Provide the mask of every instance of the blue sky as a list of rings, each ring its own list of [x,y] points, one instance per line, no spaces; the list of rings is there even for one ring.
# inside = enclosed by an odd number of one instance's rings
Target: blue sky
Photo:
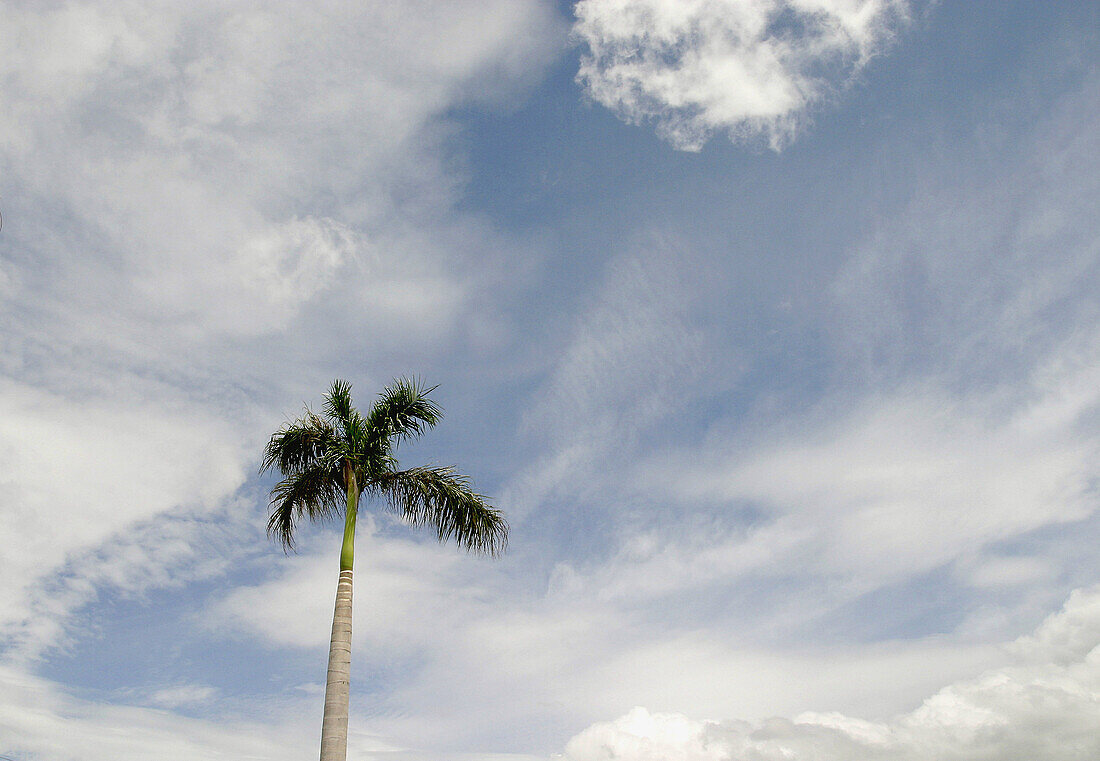
[[[466,556],[378,511],[359,525],[349,758],[629,761],[1092,759],[1100,755],[1100,560],[1100,301],[1100,56],[1100,11],[1094,3],[922,2],[915,0],[506,0],[418,3],[5,3],[0,41],[0,514],[0,756],[35,760],[295,758],[316,752],[339,539],[333,526],[305,530],[299,553],[286,558],[263,534],[269,479],[255,476],[266,436],[342,376],[364,406],[391,377],[415,374],[434,384],[447,417],[431,436],[401,449],[403,462],[458,463],[511,519],[511,549],[500,561]]]

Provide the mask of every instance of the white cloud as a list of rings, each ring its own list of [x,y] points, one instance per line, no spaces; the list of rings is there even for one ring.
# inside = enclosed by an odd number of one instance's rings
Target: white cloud
[[[1002,420],[979,417],[944,399],[917,396],[896,398],[855,413],[836,433],[827,433],[816,441],[796,441],[752,456],[716,478],[716,486],[725,498],[753,500],[783,516],[778,520],[813,528],[826,541],[820,569],[881,578],[904,576],[937,566],[970,549],[1046,525],[1084,519],[1095,507],[1090,485],[1095,473],[1095,442],[1080,439],[1072,424],[1100,400],[1089,398],[1069,421],[1044,419],[1040,404]]]
[[[688,284],[678,264],[684,255],[675,242],[656,236],[642,236],[609,263],[596,294],[571,327],[570,340],[561,353],[540,404],[525,420],[526,426],[546,432],[557,443],[594,435],[602,441],[631,435],[675,408],[675,390],[690,381],[693,362],[700,359],[700,331],[689,323]]]
[[[440,162],[433,130],[442,110],[472,96],[466,80],[477,75],[487,90],[505,90],[554,53],[553,19],[535,0],[502,0],[492,3],[405,4],[400,7],[335,3],[324,9],[289,2],[280,6],[148,6],[141,3],[75,3],[52,9],[18,4],[8,11],[1,69],[5,77],[4,140],[0,145],[22,202],[10,213],[8,234],[58,268],[55,277],[34,290],[40,300],[49,294],[99,312],[108,293],[111,306],[141,320],[171,320],[206,334],[259,335],[283,328],[305,302],[335,286],[348,291],[357,283],[376,293],[388,280],[422,302],[438,302],[446,318],[454,299],[437,299],[433,281],[450,279],[448,264],[461,256],[443,241],[456,179]],[[58,217],[108,250],[85,256],[86,238],[58,247],[45,230],[58,227]],[[402,227],[422,230],[418,246],[392,245]],[[388,310],[368,299],[344,299],[359,314]],[[397,320],[436,317],[397,309]],[[32,200],[50,199],[46,211]]]
[[[905,709],[945,681],[974,673],[1001,653],[997,647],[945,638],[812,648],[771,648],[745,642],[738,631],[716,625],[696,631],[670,625],[665,618],[601,594],[608,577],[557,574],[549,592],[516,590],[509,563],[479,562],[450,548],[379,536],[367,522],[358,543],[356,578],[355,669],[370,678],[353,682],[354,704],[372,707],[360,726],[399,745],[436,750],[477,747],[515,737],[521,726],[527,749],[546,748],[565,732],[637,701],[706,714],[763,717],[777,712],[836,707],[880,716]],[[260,585],[236,589],[208,610],[207,624],[217,630],[235,630],[275,647],[305,647],[321,653],[327,644],[335,582],[335,535],[330,533],[309,544],[310,553],[277,562],[286,570]],[[400,673],[400,677],[382,691],[376,684]],[[496,717],[491,727],[476,721],[487,714]]]
[[[1082,211],[1096,184],[1089,119],[1072,119],[1060,130],[1071,180],[1030,190],[1032,163],[1047,166],[1048,152],[1029,142],[1028,156],[965,188],[944,188],[924,210],[924,193],[877,237],[880,281],[850,289],[846,271],[831,296],[871,315],[856,324],[825,306],[806,320],[855,344],[869,342],[865,365],[842,345],[837,358],[795,346],[827,367],[816,380],[831,384],[815,407],[802,395],[787,413],[765,387],[757,410],[735,411],[680,449],[667,427],[642,448],[633,445],[651,429],[677,424],[674,390],[689,397],[691,425],[709,384],[721,387],[713,354],[737,348],[730,339],[700,345],[690,299],[706,292],[679,289],[679,271],[691,270],[695,259],[657,248],[669,263],[624,255],[609,267],[594,298],[579,310],[551,380],[535,394],[543,407],[530,417],[530,430],[547,436],[549,452],[513,489],[536,506],[573,508],[603,541],[582,560],[583,532],[567,534],[570,558],[551,575],[551,604],[533,604],[519,616],[484,616],[477,641],[505,648],[493,663],[515,669],[520,686],[509,688],[507,673],[460,668],[461,659],[429,666],[405,692],[422,707],[432,686],[476,704],[468,673],[508,694],[520,691],[565,714],[614,716],[634,703],[701,716],[741,715],[757,722],[761,711],[843,710],[880,723],[951,680],[969,678],[990,663],[990,643],[1016,636],[1065,593],[1073,560],[1061,555],[1050,536],[1095,535],[1100,349],[1094,319],[1095,224]],[[928,366],[906,358],[883,383],[874,361],[894,350],[931,355]],[[914,283],[891,267],[909,258],[927,263]],[[1024,203],[1006,202],[994,187],[1022,189]],[[892,334],[871,324],[882,313],[903,328]],[[611,522],[628,514],[617,533],[600,521],[608,504]],[[1096,103],[1093,84],[1067,98]],[[517,701],[502,700],[486,709],[507,716]],[[928,297],[927,309],[908,310],[906,300]],[[795,652],[810,639],[823,645],[816,653]],[[553,672],[539,676],[543,658],[557,663]],[[833,730],[815,727],[813,743]],[[985,372],[979,379],[969,374],[977,361]],[[1065,216],[1034,208],[1058,205]],[[445,723],[445,706],[432,709]]]
[[[0,41],[0,160],[5,172],[5,227],[0,241],[1,345],[0,518],[15,530],[0,552],[5,588],[0,597],[0,635],[28,655],[58,643],[67,617],[104,585],[130,590],[215,572],[208,528],[189,520],[224,509],[225,525],[241,530],[239,517],[254,505],[230,501],[256,461],[264,435],[313,388],[319,369],[354,345],[358,362],[391,343],[433,342],[462,333],[463,317],[491,269],[462,266],[499,245],[490,229],[452,209],[461,178],[440,151],[440,123],[447,108],[474,98],[505,98],[524,85],[557,50],[563,31],[550,8],[536,0],[497,0],[487,3],[150,4],[139,2],[3,3],[5,33]]]
[[[867,402],[840,417],[831,406],[825,420],[800,417],[788,432],[740,450],[715,438],[679,457],[661,456],[642,464],[636,472],[655,488],[674,483],[677,499],[750,506],[759,516],[751,522],[685,540],[653,544],[650,550],[621,552],[617,582],[606,585],[607,594],[644,595],[712,582],[752,571],[768,574],[806,573],[844,579],[862,591],[897,582],[960,559],[970,570],[961,576],[982,587],[1050,576],[1043,560],[998,559],[995,553],[976,560],[984,547],[1044,527],[1081,521],[1094,513],[1099,440],[1083,424],[1100,404],[1094,361],[1051,364],[1062,368],[1054,375],[1046,365],[1035,372],[1033,397],[1007,409],[1000,395],[979,394],[965,401],[932,389],[915,389]]]
[[[588,728],[571,740],[566,748],[567,757],[576,761],[623,759],[642,761],[720,761],[724,758],[724,747],[709,741],[703,723],[691,719],[681,714],[651,714],[643,707],[636,707],[627,714],[612,722],[603,722]]]
[[[960,568],[966,582],[976,587],[1017,587],[1031,583],[1038,583],[1049,581],[1054,572],[1050,561],[1035,557],[1018,556],[1000,557],[995,555],[983,557],[969,567]]]
[[[366,514],[357,526],[356,553],[356,583],[353,596],[358,625],[353,629],[356,647],[362,658],[409,656],[432,642],[441,628],[455,628],[458,618],[470,618],[472,608],[479,609],[488,595],[477,586],[474,570],[462,566],[487,562],[466,556],[452,547],[377,535],[373,518]],[[329,531],[310,542],[321,551],[273,560],[280,568],[275,579],[259,585],[236,588],[213,607],[208,618],[209,625],[242,629],[260,634],[273,644],[315,648],[328,644],[336,585],[339,534]]]
[[[1100,588],[1076,591],[1063,610],[1046,621],[1034,637],[1020,640],[1020,660],[942,689],[916,709],[888,722],[865,721],[840,714],[803,713],[792,720],[779,718],[759,722],[695,720],[681,714],[655,713],[639,707],[615,721],[595,724],[574,737],[566,747],[565,757],[572,761],[805,761],[839,761],[879,759],[883,761],[978,761],[982,759],[1026,758],[1030,761],[1086,761],[1100,755]]]
[[[566,33],[551,4],[536,0],[476,2],[162,4],[78,1],[64,4],[2,3],[5,32],[0,41],[0,163],[4,168],[4,230],[0,240],[0,492],[0,518],[8,529],[0,555],[0,644],[6,656],[0,696],[0,753],[30,753],[53,759],[302,757],[313,751],[317,726],[298,722],[303,710],[265,712],[263,722],[189,720],[172,714],[177,707],[223,717],[237,698],[201,685],[168,685],[141,695],[167,711],[122,706],[128,695],[100,695],[100,702],[72,699],[58,686],[30,676],[28,659],[70,643],[77,611],[108,589],[125,597],[208,579],[249,558],[241,537],[257,540],[257,495],[239,494],[271,429],[330,378],[334,364],[359,377],[386,349],[452,342],[459,351],[472,312],[485,321],[487,284],[497,282],[505,247],[486,222],[454,209],[465,177],[449,146],[448,111],[469,101],[509,103],[560,50]],[[431,592],[404,575],[389,585],[379,576],[381,595],[359,594],[363,602],[388,602],[395,628],[429,629],[408,602]],[[331,614],[331,579],[317,574],[317,614],[325,639]],[[351,751],[395,750],[357,732]],[[381,556],[405,568],[400,541]],[[284,638],[310,639],[309,626],[284,630]]]
[[[107,401],[91,398],[80,402],[10,381],[0,381],[0,453],[0,477],[5,495],[0,514],[17,539],[5,542],[0,552],[6,583],[0,602],[0,633],[34,653],[54,643],[57,622],[89,596],[92,583],[112,584],[124,589],[142,588],[152,580],[168,581],[166,568],[144,569],[149,554],[133,541],[140,537],[167,561],[183,561],[191,552],[185,541],[193,523],[169,517],[138,530],[144,519],[182,507],[192,521],[211,514],[245,480],[246,442],[235,435],[236,428],[163,389],[157,405],[145,399]],[[83,568],[79,578],[56,573],[68,564],[70,571],[80,568],[80,552],[100,545],[106,550]]]
[[[211,686],[185,684],[156,690],[150,696],[150,700],[154,703],[169,708],[175,708],[181,706],[208,703],[217,695],[217,690]]]
[[[19,188],[0,243],[4,284],[0,479],[16,498],[0,500],[0,519],[19,530],[3,551],[5,635],[40,645],[58,641],[58,623],[104,586],[133,592],[215,574],[236,556],[202,518],[224,515],[232,533],[259,499],[230,503],[272,422],[296,407],[336,356],[370,365],[380,344],[443,340],[460,334],[495,265],[477,259],[495,245],[491,232],[452,211],[457,179],[439,153],[439,115],[468,97],[501,98],[554,47],[543,4],[496,3],[372,4],[361,17],[338,5],[161,7],[131,4],[10,5],[0,59],[6,101],[0,113],[0,158]],[[765,502],[779,530],[695,535],[682,545],[658,533],[629,537],[605,568],[559,566],[545,599],[527,553],[490,568],[446,549],[363,534],[357,596],[357,665],[403,671],[396,689],[365,678],[355,688],[386,692],[355,723],[430,746],[539,744],[642,701],[653,710],[750,717],[805,708],[910,710],[914,698],[985,663],[991,648],[955,639],[837,647],[817,652],[763,651],[722,621],[694,631],[681,607],[641,610],[713,580],[739,580],[762,568],[788,572],[805,553],[828,569],[844,569],[862,521],[889,535],[895,513],[870,509],[899,485],[907,503],[948,516],[975,492],[993,506],[968,518],[966,542],[926,526],[938,557],[961,557],[958,577],[989,590],[1058,576],[1052,558],[973,554],[974,545],[1091,511],[1079,488],[1093,439],[1073,436],[1095,405],[1095,377],[1069,361],[1038,380],[1035,406],[1006,404],[1007,416],[937,387],[879,397],[836,421],[764,439],[718,463],[727,482],[710,484],[708,495]],[[697,372],[713,367],[692,321],[692,288],[680,287],[684,256],[659,248],[613,261],[599,292],[570,327],[529,427],[547,432],[554,451],[512,490],[533,507],[558,488],[564,502],[616,512],[622,491],[605,486],[637,463],[661,465],[645,435],[700,399]],[[81,703],[11,670],[0,706],[0,739],[51,758],[298,757],[311,751],[317,727],[194,722],[159,712]],[[758,122],[729,122],[745,109],[715,96],[721,122],[669,122],[688,146],[713,129],[755,130],[780,142],[835,79],[850,76],[881,41],[877,5],[834,3],[775,75],[806,86],[786,114],[773,106]],[[323,649],[331,620],[336,536],[326,534],[270,581],[230,592],[212,613],[275,646]],[[785,626],[821,611],[802,598],[736,611],[748,620],[767,608]],[[819,716],[816,735],[877,736],[879,724]],[[194,707],[207,687],[169,684],[159,702]],[[1008,491],[997,481],[1016,478],[1014,461],[1039,464],[1036,481]],[[733,50],[717,52],[751,62],[781,42],[762,39]],[[834,536],[816,498],[822,494],[849,513]],[[1023,326],[1050,302],[1038,298],[1012,307]],[[894,573],[876,547],[877,583]],[[897,540],[909,572],[926,566]],[[837,64],[836,72],[798,68],[815,60]],[[761,99],[784,93],[749,79]],[[884,447],[919,467],[896,469]],[[1060,226],[1044,215],[1029,236]],[[821,457],[839,464],[828,474],[814,468]],[[846,473],[844,456],[871,460]],[[968,473],[971,454],[987,473]]]
[[[682,150],[699,150],[714,132],[727,132],[734,141],[763,137],[777,150],[792,139],[807,118],[807,111],[856,74],[884,46],[909,6],[902,0],[583,0],[576,5],[575,35],[588,46],[577,77],[590,96],[629,122],[655,121],[660,135]]]
[[[59,761],[135,761],[152,758],[176,761],[235,758],[293,759],[315,752],[312,735],[304,731],[300,714],[277,707],[268,707],[267,721],[261,722],[228,718],[218,721],[187,718],[159,709],[98,703],[69,696],[53,682],[29,676],[19,671],[0,666],[0,753]],[[193,688],[190,694],[165,692],[169,704],[178,705],[180,697],[196,697]],[[280,721],[270,721],[271,714],[278,712]]]
[[[1100,441],[1095,419],[1100,405],[1100,336],[1097,332],[1098,228],[1092,209],[1100,197],[1096,121],[1100,81],[1093,72],[1053,103],[1038,124],[1028,127],[1011,156],[998,153],[985,172],[956,178],[942,164],[964,160],[953,148],[931,162],[922,152],[913,196],[853,250],[829,287],[819,322],[828,335],[829,387],[814,407],[786,415],[773,407],[754,419],[721,421],[695,447],[653,454],[628,474],[627,482],[651,475],[650,488],[678,482],[672,498],[745,509],[751,513],[689,535],[656,542],[653,553],[621,553],[618,581],[607,586],[607,594],[641,595],[757,574],[840,574],[857,593],[954,563],[957,579],[987,592],[1052,585],[1071,563],[1050,547],[1008,550],[995,546],[1039,531],[1077,533],[1096,512]]]

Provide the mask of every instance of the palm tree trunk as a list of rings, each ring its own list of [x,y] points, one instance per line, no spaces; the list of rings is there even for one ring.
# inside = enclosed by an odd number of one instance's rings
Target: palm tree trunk
[[[320,754],[320,761],[346,761],[348,727],[353,580],[354,536],[359,492],[350,468],[346,470],[347,492],[347,506],[339,576],[330,643]]]

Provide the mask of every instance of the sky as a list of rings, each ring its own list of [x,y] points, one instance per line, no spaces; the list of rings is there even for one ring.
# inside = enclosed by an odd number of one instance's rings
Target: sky
[[[305,526],[297,554],[286,555],[264,535],[271,477],[256,474],[266,438],[343,377],[363,407],[395,376],[422,377],[447,415],[430,435],[400,448],[402,464],[457,464],[509,519],[510,549],[500,560],[466,555],[367,503],[358,525],[349,758],[364,761],[1091,761],[1100,756],[1100,157],[1100,4],[987,0],[515,0],[295,3],[38,0],[0,6],[0,756],[19,761],[297,759],[317,753],[340,529]]]

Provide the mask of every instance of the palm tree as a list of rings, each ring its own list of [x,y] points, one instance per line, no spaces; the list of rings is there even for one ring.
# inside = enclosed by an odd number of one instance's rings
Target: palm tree
[[[504,516],[470,488],[469,479],[449,467],[428,466],[399,470],[395,452],[401,441],[416,438],[436,424],[443,412],[429,397],[435,387],[425,388],[417,380],[397,379],[383,390],[365,417],[352,405],[350,383],[337,379],[324,397],[323,414],[316,414],[307,406],[303,417],[289,423],[274,433],[264,451],[260,473],[276,468],[284,478],[272,488],[268,532],[288,552],[293,549],[295,529],[300,520],[321,521],[343,515],[344,528],[339,577],[330,645],[320,756],[321,761],[346,760],[352,609],[352,578],[356,516],[361,495],[382,499],[410,525],[433,527],[440,542],[453,539],[466,550],[498,556],[506,547],[508,527]]]

